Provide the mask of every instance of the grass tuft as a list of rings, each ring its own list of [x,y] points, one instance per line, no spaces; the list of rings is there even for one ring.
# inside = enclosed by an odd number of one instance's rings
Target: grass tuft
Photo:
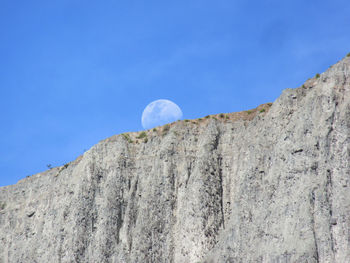
[[[167,124],[163,126],[162,135],[164,136],[168,133],[170,129],[170,125],[168,124]]]
[[[122,135],[124,138],[125,139],[130,143],[133,143],[133,141],[129,136],[128,134],[123,133]]]
[[[146,131],[145,133],[144,131],[140,133],[136,138],[138,139],[142,139],[146,137],[147,137]]]

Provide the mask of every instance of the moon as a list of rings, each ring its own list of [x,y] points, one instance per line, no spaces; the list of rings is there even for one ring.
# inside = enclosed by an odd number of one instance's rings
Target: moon
[[[169,100],[163,99],[158,100],[154,101],[147,105],[142,114],[141,122],[144,129],[150,129],[154,127],[163,125],[172,122],[176,121],[182,118],[183,114],[179,106],[173,102]]]

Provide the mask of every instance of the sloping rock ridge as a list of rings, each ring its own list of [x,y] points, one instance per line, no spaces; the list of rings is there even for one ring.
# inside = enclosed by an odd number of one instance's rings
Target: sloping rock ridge
[[[28,177],[13,185],[0,188],[0,262],[250,262],[350,262],[350,58],[348,56],[319,76],[308,80],[301,88],[285,90],[273,104],[267,104],[248,112],[210,116],[202,119],[181,121],[141,133],[132,133],[117,135],[100,142],[71,163]]]

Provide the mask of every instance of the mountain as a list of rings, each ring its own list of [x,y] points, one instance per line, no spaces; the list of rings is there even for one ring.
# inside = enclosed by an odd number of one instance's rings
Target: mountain
[[[284,90],[281,96],[272,104],[264,104],[253,110],[244,112],[213,115],[198,120],[184,120],[143,132],[116,135],[100,142],[74,161],[24,179],[13,185],[0,188],[0,262],[220,262],[350,262],[350,57],[346,57],[324,73],[306,81],[302,87]]]

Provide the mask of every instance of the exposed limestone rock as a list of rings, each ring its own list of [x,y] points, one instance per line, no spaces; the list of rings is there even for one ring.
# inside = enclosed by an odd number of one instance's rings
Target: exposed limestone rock
[[[0,188],[0,262],[246,262],[349,262],[350,252],[350,58],[345,58],[318,78],[309,79],[301,88],[285,90],[272,106],[266,104],[250,112],[211,116],[200,120],[182,121],[146,132],[146,136],[135,133],[114,136],[97,144],[74,162],[24,179],[14,185]]]

